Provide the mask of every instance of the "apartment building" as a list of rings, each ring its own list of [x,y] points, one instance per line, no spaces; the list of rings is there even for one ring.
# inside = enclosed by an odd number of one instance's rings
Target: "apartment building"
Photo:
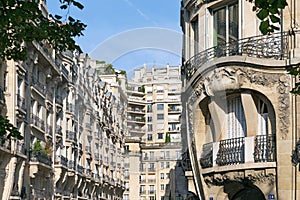
[[[0,169],[1,173],[0,186],[0,199],[115,199],[122,199],[124,188],[124,137],[126,133],[126,116],[123,111],[126,107],[125,84],[125,75],[117,74],[113,71],[102,72],[96,61],[92,61],[87,55],[69,51],[57,52],[47,44],[34,42],[26,45],[28,50],[28,59],[22,63],[11,60],[1,62],[0,79],[1,115],[6,117],[19,131],[24,138],[23,140],[1,138],[0,151]],[[43,0],[42,5],[46,8]]]
[[[179,66],[151,67],[145,65],[139,69],[135,70],[132,80],[128,81],[127,93],[128,97],[127,119],[128,135],[125,140],[127,156],[125,162],[125,186],[124,199],[130,200],[139,199],[151,200],[158,199],[179,199],[184,197],[185,193],[185,189],[184,180],[181,185],[176,184],[177,179],[182,171],[180,167],[181,153],[181,124],[180,120],[182,108],[181,101],[181,83],[180,76],[181,74]]]
[[[300,174],[298,169],[299,159],[299,118],[299,97],[289,93],[298,81],[298,77],[290,74],[286,70],[299,65],[300,61],[299,41],[300,37],[299,26],[300,15],[299,8],[299,1],[295,0],[287,1],[289,5],[279,16],[282,20],[280,30],[268,35],[262,36],[259,30],[260,23],[252,9],[253,4],[242,0],[233,1],[217,0],[206,1],[198,0],[181,0],[181,24],[184,35],[183,44],[183,79],[184,87],[183,100],[184,104],[183,125],[183,140],[185,152],[183,164],[188,182],[189,191],[194,194],[194,199],[299,199],[300,193]]]

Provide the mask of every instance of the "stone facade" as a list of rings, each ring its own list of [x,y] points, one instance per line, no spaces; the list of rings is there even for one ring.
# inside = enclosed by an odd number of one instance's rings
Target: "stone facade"
[[[184,110],[187,114],[183,117],[184,125],[183,138],[187,155],[185,162],[186,176],[195,180],[189,183],[189,189],[201,199],[231,199],[246,198],[242,195],[254,196],[258,199],[298,199],[300,178],[297,167],[291,161],[292,153],[299,139],[298,126],[298,97],[290,93],[298,78],[288,74],[287,70],[300,64],[299,43],[299,33],[297,23],[300,19],[298,10],[298,1],[289,1],[289,5],[295,12],[289,13],[288,9],[283,10],[283,18],[282,32],[261,36],[259,30],[259,22],[252,10],[252,4],[246,1],[187,1],[182,1],[181,24],[185,36],[184,40],[183,63],[184,71],[183,75],[184,91],[183,100]]]
[[[56,52],[43,43],[38,43],[27,44],[28,50],[28,58],[25,62],[6,61],[1,63],[1,114],[7,117],[23,136],[23,140],[10,139],[1,144],[0,151],[1,158],[0,165],[1,176],[0,185],[0,199],[114,199],[122,199],[124,188],[124,142],[126,118],[123,111],[126,107],[125,84],[125,76],[110,71],[105,73],[102,69],[106,69],[106,65],[100,66],[85,54],[80,55],[75,52]]]

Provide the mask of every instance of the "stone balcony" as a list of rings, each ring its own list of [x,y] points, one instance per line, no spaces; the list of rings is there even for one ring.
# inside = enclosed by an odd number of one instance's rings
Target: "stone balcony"
[[[276,140],[275,135],[258,135],[260,136],[247,137],[243,137],[224,140],[217,142],[204,144],[202,148],[202,155],[200,159],[200,163],[204,171],[211,172],[212,168],[224,166],[237,166],[242,164],[246,164],[250,167],[256,163],[276,162]]]

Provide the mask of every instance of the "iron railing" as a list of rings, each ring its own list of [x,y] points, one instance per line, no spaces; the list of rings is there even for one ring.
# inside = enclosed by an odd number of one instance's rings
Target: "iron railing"
[[[33,76],[32,77],[32,84],[37,90],[43,94],[45,94],[45,88],[46,88],[44,84],[39,81],[37,77]]]
[[[31,153],[31,158],[30,160],[34,162],[40,162],[47,165],[51,166],[52,162],[50,157],[47,155],[43,153],[35,151],[34,151],[32,152]]]
[[[272,162],[276,161],[276,139],[275,135],[260,135],[255,137],[254,159],[255,162]]]
[[[217,154],[217,158],[216,163],[220,166],[236,164],[244,163],[244,149],[245,141],[244,137],[240,137],[238,138],[234,138],[225,140],[221,140],[219,144],[219,150]]]
[[[39,117],[32,113],[31,116],[31,120],[32,124],[44,131],[45,131],[45,124],[44,120],[40,119]]]
[[[196,71],[205,63],[215,58],[230,56],[239,55],[245,55],[251,57],[261,58],[265,58],[279,60],[287,59],[289,55],[288,56],[289,42],[289,37],[291,36],[289,32],[285,32],[281,33],[278,33],[245,38],[240,40],[228,43],[224,45],[215,46],[199,53],[192,57],[186,62],[184,71],[188,80],[190,80]]]
[[[25,98],[23,97],[19,94],[17,96],[17,103],[18,107],[24,110],[25,111],[26,111]]]

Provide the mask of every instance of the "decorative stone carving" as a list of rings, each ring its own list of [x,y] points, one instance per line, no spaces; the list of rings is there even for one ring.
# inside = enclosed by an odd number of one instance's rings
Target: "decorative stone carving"
[[[281,73],[273,74],[245,68],[232,66],[230,67],[225,67],[217,68],[212,72],[207,74],[207,76],[200,77],[197,83],[193,85],[193,90],[190,95],[189,100],[189,105],[193,105],[196,100],[202,95],[209,96],[213,96],[217,93],[224,92],[224,95],[226,90],[231,90],[240,89],[244,85],[248,83],[259,85],[271,88],[275,86],[278,93],[278,105],[279,130],[281,135],[281,139],[286,139],[288,133],[289,121],[289,103],[290,93],[289,95],[290,80],[289,76]],[[193,111],[193,107],[189,107],[189,111]],[[192,114],[189,114],[189,117],[192,117]],[[188,120],[190,124],[191,120]]]
[[[247,182],[249,181],[254,184],[265,184],[272,185],[272,187],[275,183],[276,177],[275,171],[274,170],[275,173],[269,173],[268,174],[266,170],[251,170],[251,173],[245,173],[245,171],[235,171],[220,173],[211,174],[207,175],[204,175],[204,180],[208,187],[215,186],[220,186],[224,185],[224,182],[228,180],[232,181]]]

